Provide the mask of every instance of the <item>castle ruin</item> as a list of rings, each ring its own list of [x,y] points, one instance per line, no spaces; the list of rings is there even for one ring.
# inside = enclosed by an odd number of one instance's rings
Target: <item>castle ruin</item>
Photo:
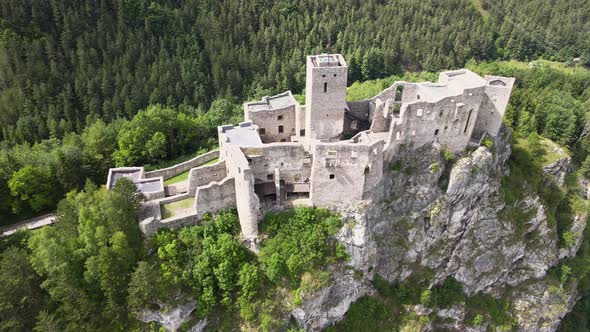
[[[145,234],[149,235],[164,227],[177,227],[196,223],[207,213],[214,213],[231,205],[237,208],[244,241],[256,241],[258,234],[258,222],[266,212],[300,205],[307,206],[332,207],[355,204],[364,200],[382,177],[385,165],[393,158],[402,144],[416,148],[426,144],[437,143],[454,152],[461,152],[472,142],[478,142],[485,133],[494,137],[498,134],[514,83],[514,78],[491,76],[482,77],[466,69],[442,72],[437,83],[412,83],[399,81],[372,98],[359,101],[346,101],[346,92],[348,68],[341,54],[322,54],[307,57],[305,105],[300,105],[289,91],[244,104],[244,122],[237,125],[227,125],[218,127],[219,149],[167,169],[144,173],[143,167],[110,169],[107,185],[110,189],[118,177],[124,176],[131,178],[148,199],[141,211],[140,227]],[[185,200],[191,204],[176,216],[164,217],[162,211],[165,205]],[[188,170],[188,180],[173,186],[165,186],[163,181]]]

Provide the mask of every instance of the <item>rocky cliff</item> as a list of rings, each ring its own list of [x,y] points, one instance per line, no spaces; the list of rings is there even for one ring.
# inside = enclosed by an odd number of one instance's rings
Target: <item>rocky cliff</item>
[[[551,222],[541,199],[534,193],[525,193],[524,198],[507,207],[501,194],[502,178],[510,171],[507,162],[511,154],[510,134],[506,128],[492,142],[474,148],[453,160],[436,145],[402,149],[388,166],[386,174],[371,198],[363,204],[339,209],[347,222],[338,235],[339,240],[344,243],[351,257],[347,267],[335,268],[333,284],[317,292],[305,295],[303,305],[293,311],[292,316],[308,330],[321,330],[342,318],[351,303],[374,292],[371,282],[376,273],[391,283],[403,281],[413,276],[426,276],[430,285],[439,284],[450,276],[461,283],[466,294],[484,293],[510,301],[516,328],[528,331],[551,331],[556,329],[560,320],[572,307],[576,299],[575,285],[564,286],[547,274],[549,269],[557,265],[560,259],[573,256],[579,247],[586,217],[578,215],[571,229],[576,241],[568,248],[560,248],[555,222]],[[431,330],[444,327],[452,330],[479,329],[465,323],[464,308],[458,307],[441,309],[435,314],[445,318],[445,325],[422,324],[417,330]],[[432,310],[409,309],[419,315],[432,314]],[[514,219],[512,211],[518,211],[518,223]],[[562,160],[559,169],[568,169]],[[485,330],[485,325],[478,328]]]

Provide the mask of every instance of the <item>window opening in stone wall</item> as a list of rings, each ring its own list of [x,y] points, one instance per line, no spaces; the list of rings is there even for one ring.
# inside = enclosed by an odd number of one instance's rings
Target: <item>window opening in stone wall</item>
[[[439,129],[436,129],[434,133],[435,136],[437,136],[439,132]]]
[[[439,117],[442,117],[443,115],[443,110],[440,110],[439,113]]]
[[[258,131],[260,135],[265,135],[265,128],[259,128]]]
[[[283,133],[284,127],[282,126],[278,126],[278,131],[279,133]]]
[[[283,119],[283,116],[282,115],[278,115],[277,120],[279,120],[279,121]]]
[[[305,129],[301,129],[300,132],[300,136],[305,136]]]
[[[398,86],[396,89],[395,96],[395,102],[402,101],[403,91],[404,93],[404,87],[402,86]]]
[[[329,177],[330,179],[334,179],[335,177],[335,175],[334,174],[330,174]]]
[[[464,132],[465,134],[467,130],[469,125],[471,114],[472,116],[473,109],[471,109],[468,114],[467,120],[466,123],[464,130]]]
[[[419,100],[421,98],[420,95],[417,95],[417,99]]]
[[[324,74],[322,74],[322,77],[325,78],[327,76]]]
[[[368,166],[366,166],[364,170],[364,174],[365,176],[369,174],[370,172],[370,167]]]
[[[324,93],[328,92],[327,91],[327,88],[328,84],[326,81],[324,84]]]
[[[333,74],[333,77],[337,77],[337,74]]]
[[[267,174],[267,180],[270,181],[274,181],[274,174],[270,173],[272,174]]]
[[[286,142],[286,139],[281,139],[280,142]]]

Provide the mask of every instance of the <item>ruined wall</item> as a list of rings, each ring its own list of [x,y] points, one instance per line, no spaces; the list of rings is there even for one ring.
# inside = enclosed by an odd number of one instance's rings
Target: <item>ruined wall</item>
[[[403,105],[399,117],[395,117],[391,124],[390,135],[387,148],[387,160],[394,152],[396,147],[403,143],[411,143],[415,148],[434,142],[438,143],[454,152],[462,151],[468,145],[475,124],[480,103],[484,93],[483,88],[468,89],[461,95],[445,98],[433,103],[417,101]]]
[[[151,200],[163,198],[165,197],[165,193],[163,181],[163,177],[158,177],[160,178],[142,179],[135,184],[140,190],[147,200]],[[151,191],[144,191],[142,188],[145,186],[158,189]],[[153,184],[154,185],[150,185],[150,183]]]
[[[493,136],[496,136],[502,124],[504,114],[507,107],[512,90],[515,81],[514,78],[509,78],[485,75],[485,79],[487,83],[476,125],[473,134],[474,138],[479,138],[486,132]]]
[[[369,129],[371,125],[370,118],[370,100],[360,100],[362,101],[348,102],[347,103],[348,110],[345,112],[344,123],[344,127],[343,132],[347,135],[353,135],[361,131]]]
[[[211,151],[179,164],[166,168],[148,172],[144,173],[146,178],[151,178],[162,177],[166,180],[182,173],[192,168],[196,167],[219,157],[219,151]]]
[[[245,121],[250,121],[259,127],[260,137],[263,143],[282,142],[286,142],[290,141],[290,137],[296,135],[296,109],[298,105],[290,105],[284,108],[265,110],[258,110],[254,111],[245,109],[246,117]],[[280,132],[280,127],[282,127],[282,132]]]
[[[236,196],[234,179],[230,177],[227,177],[220,181],[215,181],[203,186],[197,188],[195,196],[195,205],[196,214],[199,219],[202,219],[204,214],[209,213],[213,214],[223,209],[236,206]]]
[[[415,101],[419,99],[417,95],[418,88],[417,84],[413,83],[409,83],[404,81],[396,81],[395,83],[377,95],[369,100],[374,102],[378,99],[381,99],[383,101],[390,99],[397,102],[406,103]],[[402,92],[400,96],[396,98],[396,95],[398,91],[398,87],[402,87]]]
[[[306,107],[304,106],[299,106],[297,107],[296,108],[296,136],[302,137],[306,136],[305,130],[306,128]]]
[[[309,182],[311,174],[311,157],[307,154],[302,145],[290,143],[291,144],[273,144],[260,147],[246,148],[242,148],[250,164],[250,168],[257,183],[271,181],[269,175],[274,175],[275,169],[279,170],[281,179],[287,182]]]
[[[194,195],[197,189],[197,187],[202,186],[214,181],[220,181],[227,176],[225,161],[221,161],[214,164],[210,165],[203,166],[191,169],[188,179],[189,183],[187,192],[192,195]]]
[[[312,181],[310,198],[313,205],[326,206],[345,204],[351,204],[363,198],[363,193],[370,189],[370,185],[375,183],[381,178],[383,169],[383,140],[370,145],[365,144],[345,142],[337,143],[317,143],[314,148],[314,157],[312,169]]]
[[[260,209],[260,203],[258,198],[254,191],[254,178],[248,162],[243,152],[238,146],[232,145],[226,145],[225,149],[226,153],[225,159],[227,175],[235,179],[235,189],[236,203],[242,231],[242,235],[245,240],[251,240],[257,237],[258,233],[258,221],[261,216],[259,215]]]
[[[374,106],[372,114],[371,131],[375,133],[388,131],[390,129],[390,125],[393,114],[393,106],[390,98],[385,101],[379,99],[375,99]]]

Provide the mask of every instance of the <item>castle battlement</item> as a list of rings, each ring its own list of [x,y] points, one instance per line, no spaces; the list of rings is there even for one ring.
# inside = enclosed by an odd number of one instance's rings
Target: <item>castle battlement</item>
[[[142,217],[142,230],[148,234],[160,228],[196,221],[206,213],[213,213],[229,205],[235,205],[238,211],[243,239],[255,241],[258,235],[258,222],[266,212],[298,205],[329,207],[354,204],[365,200],[382,178],[385,165],[395,157],[401,144],[416,147],[436,143],[455,152],[463,151],[472,141],[479,140],[485,133],[493,137],[498,134],[514,83],[514,78],[491,76],[482,77],[467,69],[441,72],[437,82],[414,83],[399,81],[372,98],[353,102],[346,102],[346,93],[348,66],[340,54],[322,54],[307,57],[305,105],[300,105],[289,91],[273,96],[267,96],[258,101],[244,103],[244,121],[238,125],[225,125],[218,128],[219,144],[218,161],[212,165],[191,168],[186,191],[176,198],[162,197],[157,193]],[[161,178],[145,182],[143,168],[123,168],[110,170],[108,182],[110,189],[118,177],[124,176],[132,179],[141,190],[161,189],[157,184],[175,174],[168,172]],[[192,196],[194,203],[185,218],[162,220],[161,209],[152,206]]]

